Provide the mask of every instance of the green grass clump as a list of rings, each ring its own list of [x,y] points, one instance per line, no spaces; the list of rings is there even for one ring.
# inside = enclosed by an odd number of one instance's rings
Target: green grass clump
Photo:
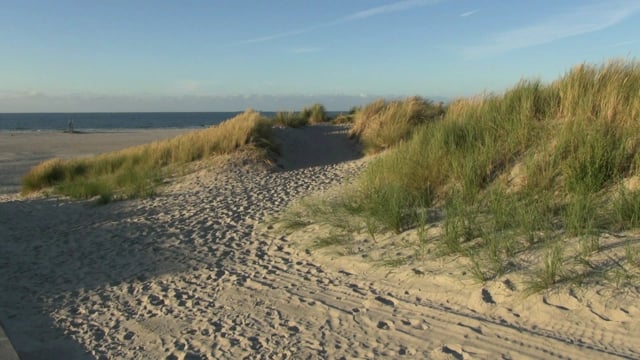
[[[352,124],[353,122],[353,116],[348,114],[340,114],[331,120],[331,124],[337,125],[348,124]]]
[[[430,101],[417,97],[411,97],[401,101],[394,101],[388,102],[382,99],[370,103],[355,113],[354,118],[354,124],[351,130],[351,136],[359,139],[363,144],[365,152],[370,153],[378,152],[391,147],[403,140],[407,139],[416,126],[437,118],[442,115],[444,111],[441,105],[435,105]]]
[[[274,125],[296,128],[304,127],[310,124],[316,124],[328,121],[328,119],[324,105],[318,103],[311,106],[305,107],[300,111],[277,112],[273,119]]]
[[[474,239],[482,235],[483,231],[478,222],[479,213],[475,199],[465,198],[462,193],[457,193],[448,198],[444,206],[444,212],[443,231],[441,245],[441,252],[443,255],[454,254],[461,254],[468,250],[468,244]]]
[[[309,124],[309,118],[305,114],[298,112],[277,112],[273,120],[275,125],[283,126],[287,127],[298,128],[306,126]]]
[[[544,252],[542,260],[542,267],[536,271],[534,273],[529,282],[527,292],[532,293],[539,292],[548,289],[564,279],[564,257],[563,259],[564,249],[562,243],[558,242],[552,244],[548,244]]]
[[[327,116],[325,107],[321,104],[315,104],[310,107],[302,110],[303,114],[305,114],[308,119],[309,123],[314,124],[322,123],[327,121]]]
[[[583,236],[593,235],[596,231],[597,225],[598,210],[599,204],[598,204],[595,196],[589,193],[583,193],[581,194],[572,196],[566,206],[563,213],[564,226],[568,235]]]
[[[636,150],[640,142],[640,134],[637,121],[633,121],[625,112],[638,113],[640,97],[625,92],[640,88],[640,69],[637,65],[613,62],[589,72],[596,80],[604,78],[608,81],[620,81],[620,86],[596,83],[591,87],[569,86],[587,67],[581,67],[548,86],[538,81],[523,81],[502,95],[492,95],[454,101],[450,104],[442,121],[430,122],[420,128],[410,140],[397,146],[394,150],[375,161],[365,175],[368,187],[374,187],[380,191],[385,187],[403,187],[418,197],[422,194],[444,198],[455,188],[471,194],[477,193],[508,173],[516,163],[527,163],[523,176],[526,189],[535,193],[559,191],[563,194],[596,193],[638,170],[639,156]],[[564,102],[587,98],[597,101],[591,92],[595,92],[608,101],[614,98],[626,103],[618,104],[609,102],[605,104],[584,103],[591,111]],[[379,100],[361,111],[383,113],[386,105]],[[602,87],[619,94],[601,95]],[[638,87],[631,87],[626,83],[638,78]],[[577,96],[571,91],[583,91]],[[572,109],[576,114],[569,113],[567,109]]]
[[[375,162],[376,174],[371,176],[371,180],[378,186],[393,186],[397,185],[408,188],[417,195],[424,193],[434,193],[442,195],[448,191],[457,188],[469,193],[474,193],[483,188],[509,167],[540,138],[543,127],[540,117],[547,112],[546,108],[551,103],[549,91],[538,82],[523,82],[502,97],[492,96],[455,101],[448,108],[446,115],[442,121],[431,122],[420,128],[412,138]]]
[[[500,95],[492,94],[453,101],[440,120],[438,108],[418,98],[392,102],[378,100],[357,111],[351,133],[360,139],[369,153],[393,147],[370,163],[359,179],[357,197],[359,215],[376,220],[367,227],[402,231],[415,225],[410,215],[430,206],[443,213],[442,234],[439,238],[441,254],[455,254],[471,258],[471,273],[483,281],[509,271],[516,255],[525,251],[539,251],[541,243],[548,244],[541,261],[543,265],[532,283],[532,288],[540,290],[556,285],[562,278],[562,263],[566,240],[577,237],[582,257],[600,251],[599,235],[603,230],[636,228],[640,226],[640,191],[619,192],[622,182],[640,176],[640,66],[638,62],[614,60],[603,65],[579,65],[554,82],[544,83],[538,80],[524,80]]]
[[[134,147],[89,158],[68,160],[56,159],[48,160],[33,168],[23,178],[23,193],[28,193],[51,187],[60,193],[75,198],[90,198],[98,195],[101,202],[108,202],[116,195],[126,198],[145,197],[153,195],[162,178],[177,166],[185,165],[190,162],[230,153],[244,146],[252,146],[256,148],[269,149],[273,147],[271,139],[271,123],[262,119],[258,111],[248,110],[243,113],[216,126],[182,135],[171,139]]]
[[[331,121],[332,124],[351,124],[354,122],[355,114],[357,114],[360,109],[359,107],[353,106],[348,113],[342,113],[338,115],[333,119]]]
[[[612,203],[612,214],[614,226],[621,230],[631,229],[640,227],[640,190],[629,191],[624,189],[619,191]]]
[[[411,196],[405,189],[398,187],[387,187],[383,191],[373,193],[369,195],[368,201],[363,209],[367,218],[372,218],[380,224],[382,229],[391,230],[397,233],[400,233],[411,225],[414,219],[413,208],[415,204],[415,200]]]

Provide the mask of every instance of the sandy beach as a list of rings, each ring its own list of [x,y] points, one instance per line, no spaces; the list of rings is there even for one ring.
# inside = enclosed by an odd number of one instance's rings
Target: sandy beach
[[[45,160],[55,157],[66,158],[90,156],[127,147],[169,138],[194,129],[150,129],[148,130],[132,130],[113,132],[68,133],[51,131],[34,132],[12,131],[0,131],[0,195],[19,192],[21,179],[30,168]]]
[[[640,359],[640,306],[634,293],[624,298],[605,293],[563,291],[523,297],[508,283],[477,284],[461,278],[454,264],[429,264],[408,269],[379,268],[355,258],[322,251],[309,252],[304,246],[322,230],[311,227],[285,237],[266,220],[300,197],[328,190],[355,177],[367,163],[342,127],[325,125],[296,129],[276,129],[283,153],[278,170],[230,157],[224,166],[205,169],[173,181],[161,194],[148,199],[116,202],[101,206],[58,198],[21,198],[11,195],[0,199],[0,318],[21,359],[371,359],[375,358],[440,359]],[[180,130],[108,134],[0,134],[0,189],[6,193],[15,190],[21,173],[33,163],[50,156],[83,156],[171,136]]]

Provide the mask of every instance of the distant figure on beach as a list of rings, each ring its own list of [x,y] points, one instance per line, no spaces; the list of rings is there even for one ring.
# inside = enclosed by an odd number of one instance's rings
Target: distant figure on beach
[[[73,133],[74,131],[74,124],[73,119],[70,119],[68,123],[68,131],[69,133]]]

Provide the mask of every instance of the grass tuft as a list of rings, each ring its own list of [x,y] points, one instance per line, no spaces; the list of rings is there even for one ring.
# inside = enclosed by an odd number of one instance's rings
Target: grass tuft
[[[612,203],[613,213],[613,219],[614,225],[617,229],[622,230],[631,229],[640,227],[640,190],[630,191],[622,189],[619,192]]]
[[[443,105],[434,105],[431,101],[416,97],[411,97],[401,101],[395,101],[387,102],[381,99],[373,102],[357,111],[354,116],[354,124],[350,132],[351,136],[359,139],[362,143],[366,153],[374,153],[387,149],[408,138],[413,130],[419,125],[435,119],[444,113]]]
[[[563,278],[563,253],[564,249],[562,243],[558,242],[554,244],[548,244],[543,257],[543,267],[534,273],[533,277],[529,282],[527,291],[530,293],[534,293],[546,290],[558,283]]]
[[[314,124],[322,123],[327,121],[327,116],[325,107],[321,104],[315,104],[310,107],[303,110],[303,113],[307,116],[309,123]]]
[[[468,257],[471,261],[471,273],[482,282],[509,272],[521,252],[540,250],[540,244],[547,244],[541,259],[541,269],[535,275],[529,288],[540,292],[563,280],[563,253],[568,241],[577,240],[582,257],[601,251],[599,231],[640,228],[640,190],[619,191],[624,182],[640,177],[640,64],[635,61],[614,60],[602,65],[578,65],[554,82],[544,83],[538,80],[523,80],[502,94],[487,94],[451,102],[446,109],[419,98],[409,98],[403,101],[377,100],[355,111],[351,135],[362,141],[366,152],[373,153],[388,150],[370,162],[357,183],[358,190],[350,193],[350,202],[358,204],[354,211],[358,216],[373,219],[366,227],[369,232],[388,230],[399,232],[421,225],[414,215],[425,207],[443,214],[442,233],[438,240],[441,255],[453,254]]]
[[[99,195],[99,202],[110,202],[116,195],[125,198],[147,197],[154,194],[163,176],[169,175],[173,169],[191,162],[229,153],[246,146],[263,149],[274,149],[271,137],[271,123],[262,119],[258,111],[248,110],[243,113],[216,126],[182,135],[171,139],[109,153],[90,158],[69,160],[55,159],[43,162],[30,170],[23,179],[22,190],[25,194],[51,187],[60,193],[75,198],[91,198]]]
[[[274,125],[284,126],[287,127],[298,128],[306,126],[309,124],[309,118],[302,113],[296,112],[276,112],[274,119]]]
[[[304,127],[310,124],[316,124],[328,121],[328,117],[324,105],[318,103],[311,106],[303,108],[300,112],[277,112],[274,117],[273,120],[274,125],[296,128]]]

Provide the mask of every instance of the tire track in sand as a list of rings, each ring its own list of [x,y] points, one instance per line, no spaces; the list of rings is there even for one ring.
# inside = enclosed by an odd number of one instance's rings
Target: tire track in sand
[[[596,334],[582,340],[579,325],[562,324],[561,319],[547,330],[421,299],[389,283],[372,283],[364,277],[319,266],[298,252],[284,237],[273,236],[255,227],[261,219],[282,209],[293,199],[331,187],[358,173],[364,166],[343,129],[321,126],[298,130],[279,130],[284,153],[296,155],[282,160],[284,171],[273,172],[239,164],[221,171],[197,173],[172,186],[165,194],[154,198],[94,208],[67,202],[16,203],[9,208],[16,221],[0,223],[13,240],[0,259],[11,270],[0,277],[0,284],[14,295],[0,303],[4,312],[18,314],[43,314],[96,358],[123,359],[231,359],[348,358],[576,358],[639,358],[637,350],[604,343],[600,344],[588,339],[606,338],[606,334]],[[30,297],[38,300],[27,308],[17,309],[15,301]],[[56,241],[38,242],[32,240],[41,231],[49,233]],[[46,331],[41,340],[22,343],[46,349],[48,344]],[[48,214],[36,227],[30,225],[29,217]],[[34,256],[29,262],[17,255],[28,251]],[[26,349],[22,355],[36,354],[38,349]],[[74,223],[72,232],[63,219]]]

